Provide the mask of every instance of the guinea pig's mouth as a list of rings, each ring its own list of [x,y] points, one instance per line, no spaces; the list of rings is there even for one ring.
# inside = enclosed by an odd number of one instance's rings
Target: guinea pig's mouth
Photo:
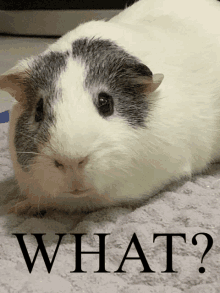
[[[65,192],[66,193],[75,195],[73,196],[75,197],[82,197],[86,196],[90,193],[90,189],[82,190],[77,190],[76,188],[76,190]]]

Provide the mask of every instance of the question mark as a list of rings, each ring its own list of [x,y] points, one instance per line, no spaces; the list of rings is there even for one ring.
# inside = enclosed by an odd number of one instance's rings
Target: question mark
[[[197,234],[193,236],[192,240],[192,244],[195,245],[197,245],[196,237],[201,234],[205,236],[206,236],[208,244],[207,245],[206,249],[203,254],[202,256],[201,263],[202,263],[205,256],[211,248],[213,244],[213,239],[209,234],[205,233],[197,233]],[[205,272],[205,268],[204,267],[200,267],[199,270],[200,273],[204,273]]]

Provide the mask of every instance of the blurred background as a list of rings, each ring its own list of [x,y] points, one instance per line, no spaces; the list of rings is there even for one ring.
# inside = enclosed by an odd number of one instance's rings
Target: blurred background
[[[135,0],[109,0],[105,1],[95,0],[89,1],[91,0],[55,0],[42,0],[28,1],[22,0],[18,1],[12,0],[0,0],[0,34],[7,34],[29,35],[36,36],[59,36],[76,27],[79,23],[88,21],[94,19],[109,19],[121,11],[121,10],[135,2]]]
[[[41,53],[60,36],[73,29],[81,23],[93,20],[103,19],[108,20],[125,8],[133,4],[136,0],[108,0],[104,1],[96,0],[37,0],[33,1],[19,0],[0,0],[0,75],[15,65],[18,60]],[[8,110],[10,110],[14,100],[9,94],[0,90],[0,118],[0,123],[4,122],[8,122]]]

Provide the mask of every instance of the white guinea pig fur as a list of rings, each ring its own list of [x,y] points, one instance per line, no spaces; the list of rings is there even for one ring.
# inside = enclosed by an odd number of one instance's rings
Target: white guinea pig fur
[[[51,208],[73,211],[88,211],[102,207],[144,200],[154,194],[167,183],[206,169],[210,163],[219,159],[220,151],[220,16],[220,3],[214,0],[188,0],[184,1],[168,0],[141,0],[125,10],[109,21],[93,21],[82,24],[59,39],[41,54],[24,60],[0,77],[0,88],[10,93],[16,100],[10,115],[9,145],[16,179],[23,197],[10,211],[14,212],[35,211]]]

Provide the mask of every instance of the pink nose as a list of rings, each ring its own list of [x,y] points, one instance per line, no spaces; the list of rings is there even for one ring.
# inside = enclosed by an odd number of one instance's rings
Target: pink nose
[[[85,158],[79,158],[75,159],[70,162],[69,160],[67,161],[64,159],[59,160],[59,161],[55,159],[55,165],[57,168],[64,169],[67,167],[68,167],[75,170],[82,170],[88,162],[88,157],[83,157]]]
[[[74,194],[80,194],[87,190],[88,188],[87,184],[85,184],[85,177],[84,171],[85,167],[89,160],[88,157],[79,157],[81,158],[69,159],[65,160],[63,157],[59,162],[55,163],[57,164],[56,166],[61,169],[64,173],[66,179],[69,192],[73,193]]]

